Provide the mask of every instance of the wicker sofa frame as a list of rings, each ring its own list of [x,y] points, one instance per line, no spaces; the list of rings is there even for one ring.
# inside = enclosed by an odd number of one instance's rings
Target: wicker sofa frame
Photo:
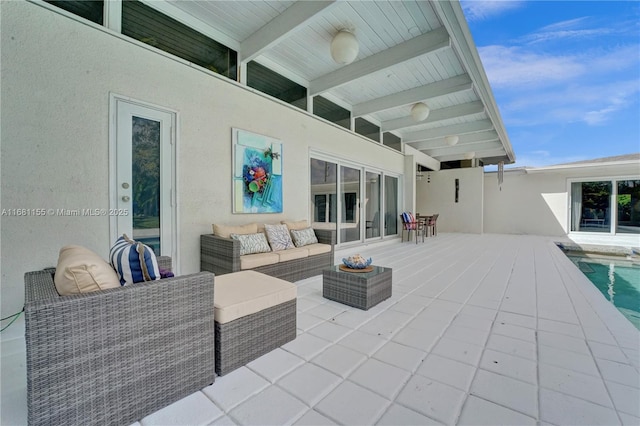
[[[253,270],[259,272],[291,282],[322,274],[322,270],[333,265],[336,236],[335,230],[322,230],[316,229],[315,233],[319,243],[332,245],[330,252],[306,257],[253,268]],[[240,242],[230,238],[226,238],[210,234],[201,235],[201,270],[213,272],[218,275],[240,271]]]
[[[206,272],[72,296],[58,296],[53,280],[54,268],[25,273],[25,301],[28,423],[33,425],[112,424],[117,425],[130,424],[214,382],[215,378],[214,298],[214,275]],[[171,269],[171,258],[160,257],[160,268]]]
[[[220,377],[271,351],[296,338],[296,298],[250,315],[222,324],[215,322],[216,357],[216,372]]]

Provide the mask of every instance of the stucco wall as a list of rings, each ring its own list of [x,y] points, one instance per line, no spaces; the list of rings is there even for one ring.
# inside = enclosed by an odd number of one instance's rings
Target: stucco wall
[[[102,31],[28,2],[3,2],[1,15],[2,69],[2,143],[1,148],[2,208],[109,208],[109,95],[113,93],[178,111],[177,172],[179,269],[182,274],[199,271],[199,234],[211,232],[211,223],[275,222],[283,219],[296,220],[309,217],[309,151],[313,149],[399,174],[405,173],[402,154],[331,125],[243,88],[164,56],[107,31]],[[2,315],[18,311],[23,304],[23,273],[56,264],[59,247],[69,244],[83,244],[106,258],[110,244],[108,217],[12,217],[2,216]],[[231,207],[231,127],[237,127],[279,139],[283,142],[284,213],[276,215],[233,215]]]
[[[486,173],[484,179],[484,232],[491,233],[524,234],[556,236],[565,236],[569,231],[569,200],[568,187],[570,180],[592,180],[617,178],[630,179],[640,179],[638,164],[608,164],[558,169],[532,170],[526,173],[522,170],[505,171],[501,191],[498,186],[496,173]],[[624,242],[624,236],[606,237],[610,240],[619,239]]]
[[[485,202],[484,207],[484,232],[489,233],[524,234],[557,236],[566,235],[566,222],[568,201],[567,196],[566,178],[557,174],[540,174],[528,175],[521,172],[505,172],[501,191],[498,185],[496,173],[489,173],[485,176],[484,183]]]
[[[467,168],[459,169],[443,170],[429,173],[430,177],[429,181],[424,177],[416,182],[416,207],[415,211],[425,215],[438,213],[437,228],[439,232],[483,233],[483,227],[483,186],[484,174],[482,168]],[[458,203],[455,202],[455,179],[459,179],[459,186]]]

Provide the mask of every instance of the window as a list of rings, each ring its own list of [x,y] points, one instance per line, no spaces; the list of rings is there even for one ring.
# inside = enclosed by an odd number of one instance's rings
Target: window
[[[636,234],[640,233],[640,180],[605,180],[595,181],[572,182],[570,192],[571,204],[570,230],[576,232],[605,233],[631,233]]]
[[[223,45],[173,19],[138,1],[122,1],[122,34],[131,37],[219,74],[232,79],[237,80],[237,53]]]
[[[384,132],[386,133],[383,133],[383,144],[392,148],[398,151],[402,151],[401,144],[401,138],[392,133],[388,132]]]
[[[617,182],[617,214],[616,233],[632,233],[636,234],[640,233],[640,180],[626,180]]]
[[[341,126],[347,129],[351,129],[351,115],[350,111],[320,96],[316,96],[313,100],[313,113],[316,115]]]
[[[355,132],[359,134],[377,142],[380,142],[380,127],[362,118],[359,117],[355,119]]]
[[[307,109],[307,89],[304,87],[261,65],[254,61],[247,63],[247,85],[269,95],[305,110]]]
[[[103,1],[73,1],[69,0],[63,1],[59,1],[45,0],[46,2],[79,16],[100,25],[103,25],[104,3]]]

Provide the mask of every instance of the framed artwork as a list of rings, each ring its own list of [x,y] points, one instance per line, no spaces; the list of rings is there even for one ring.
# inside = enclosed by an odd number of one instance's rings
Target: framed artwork
[[[233,213],[281,213],[283,209],[282,172],[282,142],[276,139],[242,130],[233,128],[232,140],[233,144]]]

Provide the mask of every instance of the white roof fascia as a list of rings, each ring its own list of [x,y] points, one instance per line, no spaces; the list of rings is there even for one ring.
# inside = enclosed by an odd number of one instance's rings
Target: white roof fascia
[[[499,135],[507,156],[511,163],[515,162],[516,158],[509,139],[490,85],[461,7],[459,1],[433,1],[432,5],[451,37],[451,43],[472,80],[481,98],[487,107],[487,113],[494,124]]]

